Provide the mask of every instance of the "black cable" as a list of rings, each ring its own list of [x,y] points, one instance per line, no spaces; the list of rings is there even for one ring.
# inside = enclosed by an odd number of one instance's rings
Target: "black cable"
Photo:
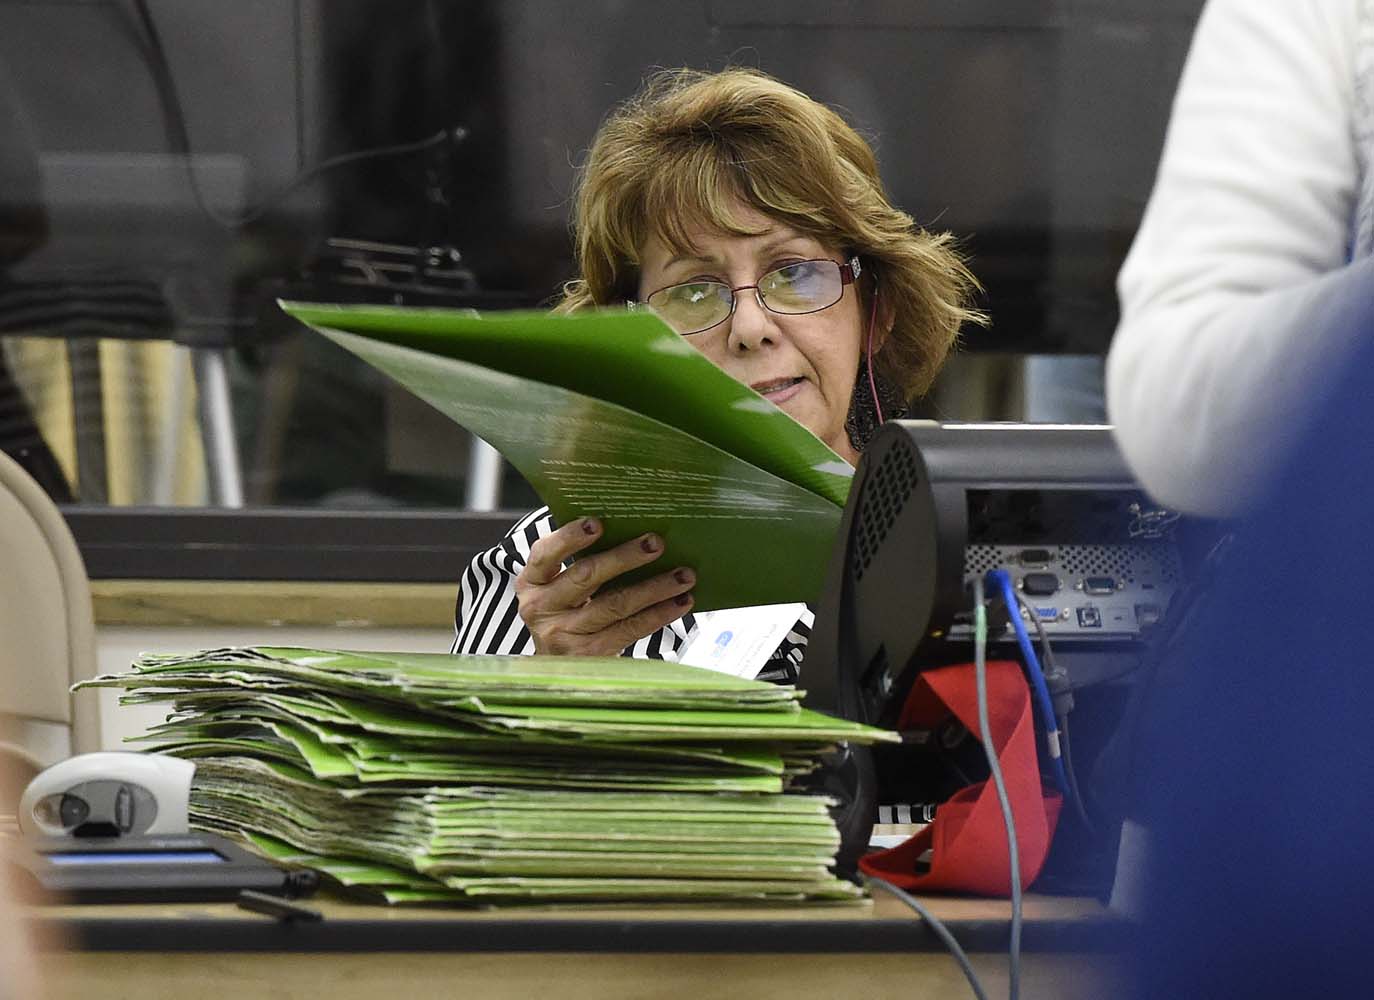
[[[373,159],[393,157],[417,153],[434,148],[445,142],[457,143],[466,137],[468,131],[457,126],[439,130],[425,139],[362,150],[335,156],[321,162],[299,174],[252,209],[236,217],[224,217],[223,223],[232,228],[237,228],[257,220],[274,208],[298,188],[321,174],[347,164]],[[188,156],[188,170],[192,170]]]
[[[1062,743],[1062,755],[1076,814],[1087,832],[1092,836],[1096,831],[1096,826],[1088,815],[1073,765],[1071,742],[1068,735],[1067,722],[1069,711],[1065,709],[1057,714]],[[1020,607],[1025,610],[1035,627],[1040,641],[1047,679],[1058,673],[1061,669],[1055,659],[1046,628],[1034,608],[1023,595],[1018,592],[1015,596]],[[1063,691],[1070,696],[1069,706],[1071,709],[1071,694],[1073,690],[1065,672]]]
[[[973,600],[976,692],[980,735],[1001,810],[1008,842],[1009,871],[1012,908],[1009,951],[1009,999],[1016,1000],[1019,996],[1022,911],[1022,896],[1020,878],[1019,844],[1016,835],[1014,818],[993,741],[988,714],[986,671],[987,628],[983,578],[977,575],[973,582]],[[1016,608],[1007,608],[1009,614],[1018,614]]]
[[[1057,669],[1058,665],[1048,638],[1048,634],[1040,617],[1028,600],[1018,591],[1013,591],[1019,607],[1025,610],[1037,632],[1042,651],[1041,658],[1046,674]],[[1013,609],[1008,609],[1008,613],[1013,613]]]
[[[865,886],[879,888],[889,893],[909,907],[932,928],[958,963],[978,1000],[987,1000],[986,994],[966,953],[945,925],[915,897],[891,883],[878,877],[865,876]]]
[[[456,91],[449,55],[449,47],[439,0],[426,0],[424,14],[426,27],[425,34],[429,41],[429,89],[438,94],[437,106],[441,121],[456,121],[458,116],[454,98]],[[428,166],[425,199],[427,204],[422,212],[442,219],[441,225],[436,228],[437,235],[433,243],[457,246],[458,221],[453,172],[447,155],[432,157]]]
[[[1091,819],[1087,811],[1073,765],[1071,740],[1067,724],[1067,715],[1060,717],[1060,729],[1063,740],[1063,753],[1066,769],[1077,814],[1082,825],[1090,836],[1095,836],[1097,831],[1096,825]]]
[[[457,126],[440,130],[424,139],[346,153],[329,158],[301,172],[258,204],[238,215],[222,214],[206,201],[193,161],[188,126],[164,46],[146,0],[133,0],[138,19],[147,40],[147,48],[140,47],[140,53],[148,65],[163,113],[164,126],[172,151],[182,157],[194,200],[205,215],[221,227],[233,231],[259,219],[275,208],[301,186],[323,173],[344,165],[366,160],[407,155],[434,148],[445,142],[457,143],[466,138],[467,130]]]

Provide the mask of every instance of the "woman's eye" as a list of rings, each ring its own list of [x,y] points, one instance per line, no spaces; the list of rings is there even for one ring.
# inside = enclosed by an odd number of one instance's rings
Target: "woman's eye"
[[[713,285],[708,281],[696,281],[694,282],[681,284],[672,288],[672,294],[675,299],[690,303],[696,303],[710,297]]]
[[[792,285],[807,279],[811,272],[811,266],[809,262],[803,261],[795,261],[781,264],[771,271],[769,276],[771,283],[777,286]]]
[[[805,262],[799,259],[784,259],[773,264],[769,269],[770,273],[778,274],[790,277],[799,265]]]

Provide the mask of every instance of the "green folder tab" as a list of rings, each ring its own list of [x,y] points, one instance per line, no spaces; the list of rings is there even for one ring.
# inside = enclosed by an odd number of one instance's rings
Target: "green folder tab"
[[[819,593],[853,470],[820,440],[761,395],[731,379],[650,313],[608,309],[563,316],[534,312],[476,314],[470,311],[282,302],[282,308],[393,378],[444,414],[493,445],[527,478],[561,524],[588,515],[604,518],[603,548],[652,530],[665,537],[666,551],[652,566],[627,580],[685,565],[696,569],[695,606],[698,610],[815,600]]]

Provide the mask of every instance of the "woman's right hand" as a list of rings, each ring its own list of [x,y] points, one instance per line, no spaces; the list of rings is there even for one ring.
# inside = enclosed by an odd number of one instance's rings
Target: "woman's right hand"
[[[652,532],[562,567],[571,557],[592,545],[603,533],[599,519],[583,518],[561,527],[534,543],[524,568],[515,581],[519,613],[534,639],[535,653],[570,655],[613,655],[683,616],[691,609],[695,574],[690,568],[678,568],[639,582],[597,594],[602,585],[626,572],[651,563],[663,553],[663,540]]]

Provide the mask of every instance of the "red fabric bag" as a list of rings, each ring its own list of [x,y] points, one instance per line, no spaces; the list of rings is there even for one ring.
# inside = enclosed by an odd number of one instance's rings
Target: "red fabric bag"
[[[910,891],[956,891],[996,897],[1009,897],[1011,884],[1006,831],[994,784],[989,781],[966,786],[937,808],[933,822],[901,845],[860,858],[860,870]],[[1012,660],[987,662],[989,726],[1011,806],[1019,849],[1020,875],[1023,889],[1033,882],[1044,866],[1063,800],[1058,793],[1043,788],[1039,772],[1030,693],[1020,665]],[[979,732],[974,665],[961,664],[924,671],[913,686],[897,723],[900,729],[933,728],[952,713],[977,739]],[[931,852],[929,870],[917,873],[917,861],[928,848]]]

